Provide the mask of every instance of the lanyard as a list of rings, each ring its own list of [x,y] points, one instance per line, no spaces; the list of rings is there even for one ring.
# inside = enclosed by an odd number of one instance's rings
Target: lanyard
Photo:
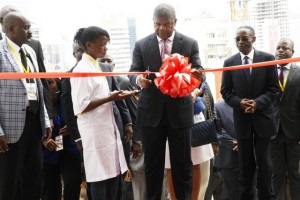
[[[281,91],[284,91],[287,81],[289,73],[289,70],[288,73],[285,79],[284,80],[283,86],[279,80],[279,85],[281,89]]]
[[[17,60],[17,61],[19,64],[20,66],[21,64],[24,73],[28,73],[30,72],[29,63],[26,68],[24,67],[20,59],[20,58],[19,54],[15,51],[9,43],[8,41],[8,45],[10,50],[14,56]],[[23,51],[22,47],[21,50]],[[24,53],[27,51],[23,50],[25,51]]]

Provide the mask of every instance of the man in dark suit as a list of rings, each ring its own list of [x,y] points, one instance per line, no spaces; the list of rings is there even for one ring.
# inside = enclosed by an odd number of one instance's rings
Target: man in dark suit
[[[275,101],[277,134],[271,142],[271,147],[272,159],[274,168],[273,173],[273,184],[276,200],[287,200],[286,185],[287,184],[286,177],[286,170],[288,173],[289,187],[291,198],[292,200],[296,200],[300,199],[300,195],[299,191],[300,185],[300,168],[299,164],[300,160],[300,86],[300,67],[293,63],[285,63],[278,66],[279,83],[281,90],[281,96]],[[277,44],[275,56],[278,60],[291,58],[294,53],[294,44],[292,40],[288,38],[281,38]]]
[[[217,115],[220,120],[223,129],[219,139],[220,141],[219,149],[219,153],[215,160],[215,166],[220,169],[222,180],[222,199],[227,200],[238,200],[238,188],[239,182],[238,184],[239,167],[238,162],[237,141],[236,134],[234,129],[233,110],[224,100],[216,102],[215,107]]]
[[[137,125],[141,126],[143,147],[145,155],[145,167],[146,177],[147,199],[161,199],[164,171],[166,139],[168,138],[170,151],[170,156],[172,168],[172,173],[175,191],[177,199],[190,199],[192,187],[192,172],[191,151],[190,136],[193,123],[193,104],[191,96],[176,98],[164,94],[157,88],[153,82],[155,75],[146,76],[130,76],[131,84],[140,86],[142,89],[138,107],[137,120]],[[165,54],[178,53],[189,58],[193,68],[201,68],[200,64],[199,51],[197,41],[174,30],[177,21],[174,8],[167,4],[160,4],[155,8],[153,18],[155,33],[152,34],[136,42],[133,52],[133,57],[130,71],[138,71],[143,72],[147,70],[154,72],[158,72],[164,58]],[[202,73],[196,70],[192,74],[201,80]]]
[[[42,47],[40,41],[32,39],[30,34],[30,38],[27,42],[27,43],[35,52],[37,57],[37,61],[39,70],[39,72],[46,72],[46,68],[44,64],[44,57]],[[46,79],[41,79],[43,86],[43,92],[44,96],[45,104],[50,120],[51,124],[54,122],[52,122],[53,116],[53,112],[51,98],[49,89],[49,85]]]
[[[273,195],[271,178],[272,174],[272,164],[270,156],[270,137],[276,134],[274,110],[273,102],[277,98],[279,91],[277,72],[275,66],[268,66],[264,67],[250,69],[227,71],[223,72],[221,91],[223,98],[233,109],[234,121],[238,144],[239,152],[240,184],[241,188],[239,194],[241,200],[250,200],[254,198],[254,194],[253,181],[256,168],[258,168],[257,182],[258,194],[259,199],[272,199]],[[248,26],[242,26],[237,29],[236,34],[236,45],[240,52],[225,60],[224,67],[255,63],[274,60],[274,55],[253,49],[253,44],[256,40],[254,28]]]
[[[17,79],[15,80],[0,80],[0,178],[0,200],[5,199],[16,200],[23,199],[40,200],[40,184],[42,168],[42,139],[43,135],[48,140],[51,136],[51,131],[50,124],[47,112],[45,107],[41,79]],[[14,72],[29,73],[34,71],[38,72],[36,57],[33,49],[26,44],[30,30],[30,25],[27,19],[19,12],[10,12],[4,19],[3,25],[6,33],[6,37],[0,41],[0,72]]]

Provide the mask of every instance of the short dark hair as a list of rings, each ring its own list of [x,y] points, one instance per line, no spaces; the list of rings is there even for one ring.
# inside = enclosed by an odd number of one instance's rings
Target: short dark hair
[[[241,26],[237,28],[237,32],[239,29],[244,29],[242,28],[250,30],[251,33],[254,37],[255,35],[255,31],[253,27],[252,26],[244,25],[246,26]]]
[[[74,42],[79,44],[83,46],[84,49],[86,49],[86,43],[89,42],[95,42],[98,38],[102,36],[106,36],[108,39],[108,41],[110,41],[110,37],[107,31],[99,27],[95,26],[91,26],[87,28],[82,28],[78,29],[75,35],[73,40]]]
[[[153,19],[160,17],[166,17],[172,20],[175,20],[176,19],[176,15],[175,10],[171,5],[167,4],[159,4],[159,6],[158,4],[154,10],[153,17]]]

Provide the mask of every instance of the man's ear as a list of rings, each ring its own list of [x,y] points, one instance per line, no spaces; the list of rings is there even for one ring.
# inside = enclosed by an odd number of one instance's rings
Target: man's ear
[[[252,42],[253,44],[256,40],[256,36],[253,36],[252,38]]]

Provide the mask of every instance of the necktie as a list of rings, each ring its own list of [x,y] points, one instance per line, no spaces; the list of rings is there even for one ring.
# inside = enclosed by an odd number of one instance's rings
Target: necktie
[[[167,45],[168,43],[168,39],[166,40],[161,40],[161,56],[162,62],[164,60],[166,56],[164,55],[169,55],[169,53]]]
[[[245,70],[244,68],[244,71],[246,78],[249,84],[250,80],[250,68],[246,68]],[[249,58],[250,57],[246,56],[244,58],[244,65],[245,65],[249,64],[248,60]]]
[[[36,100],[29,100],[29,103],[31,111],[35,114],[38,112],[39,108],[39,102]],[[21,48],[19,52],[20,52],[21,60],[22,64],[27,71],[28,69],[27,73],[30,73],[30,68],[29,66],[27,70],[27,60],[23,49]],[[34,83],[34,80],[32,79],[26,79],[26,82],[29,83]]]
[[[26,70],[27,66],[27,60],[23,49],[21,47],[19,53],[20,51],[20,53],[22,65],[23,65]]]
[[[285,67],[280,67],[279,80],[281,84],[282,88],[284,85],[284,73]]]

